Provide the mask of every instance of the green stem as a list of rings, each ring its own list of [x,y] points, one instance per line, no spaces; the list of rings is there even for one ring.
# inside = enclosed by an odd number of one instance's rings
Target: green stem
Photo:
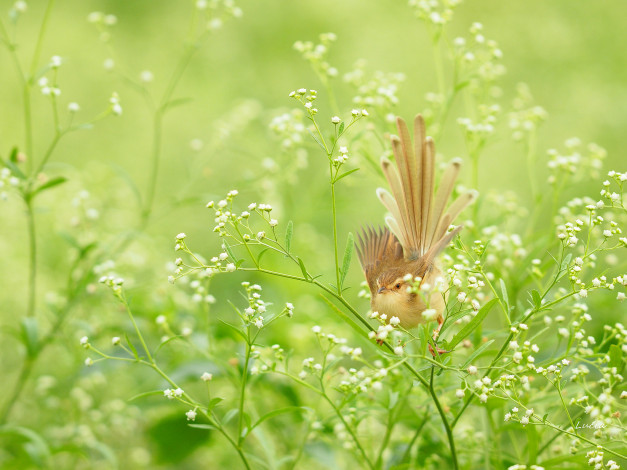
[[[336,201],[335,196],[335,185],[332,181],[331,184],[332,212],[333,224],[334,252],[335,262],[336,285],[337,293],[341,296],[340,276],[340,272],[338,252],[337,231]],[[331,166],[331,172],[332,170],[332,164]]]
[[[171,76],[162,98],[153,118],[152,164],[148,186],[146,200],[142,214],[142,226],[145,227],[151,215],[153,208],[162,149],[162,136],[163,118],[171,97],[175,90],[197,47],[197,43],[190,43],[186,48],[174,71]]]
[[[37,253],[36,234],[34,212],[33,213],[32,201],[28,195],[26,200],[27,212],[28,233],[29,241],[29,275],[28,294],[27,317],[34,317],[35,313],[36,299],[36,280],[37,258]]]
[[[145,341],[141,333],[135,320],[129,305],[125,298],[121,298],[122,301],[126,309],[135,331],[140,341],[150,363],[151,364],[155,365],[155,362]]]
[[[238,447],[242,448],[243,438],[242,432],[244,420],[244,411],[245,395],[248,373],[248,369],[250,358],[250,345],[251,344],[247,343],[246,348],[246,354],[245,361],[242,373],[241,389],[240,394],[239,406],[238,421],[238,434],[237,439]],[[250,333],[249,331],[248,336],[249,338]]]
[[[15,387],[8,400],[5,404],[2,412],[0,415],[0,425],[5,424],[15,404],[16,404],[25,384],[29,377],[32,370],[34,359],[28,356],[24,361],[17,381]]]

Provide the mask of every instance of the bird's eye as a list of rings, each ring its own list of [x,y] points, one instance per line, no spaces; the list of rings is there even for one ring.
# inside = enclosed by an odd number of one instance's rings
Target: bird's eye
[[[395,286],[396,289],[400,289],[401,285],[400,283],[397,283]]]

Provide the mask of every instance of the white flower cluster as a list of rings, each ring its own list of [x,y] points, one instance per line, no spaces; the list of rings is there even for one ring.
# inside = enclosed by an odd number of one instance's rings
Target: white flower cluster
[[[0,200],[7,200],[8,194],[6,190],[10,187],[18,188],[20,184],[20,179],[14,176],[13,176],[10,170],[7,167],[0,169]]]
[[[327,56],[329,47],[331,43],[336,41],[337,37],[334,33],[324,33],[319,36],[320,44],[315,44],[310,41],[297,41],[293,46],[296,51],[298,51],[305,60],[310,63],[315,72],[322,77],[331,78],[338,76],[338,70],[327,62]]]
[[[524,83],[519,83],[516,88],[517,94],[513,101],[513,106],[514,111],[509,114],[509,126],[512,131],[512,138],[517,141],[521,141],[537,130],[538,125],[547,119],[548,115],[545,109],[540,106],[532,105],[533,99],[528,85]]]
[[[495,125],[497,117],[501,110],[500,106],[496,104],[490,105],[483,104],[478,106],[479,114],[479,118],[475,123],[469,118],[459,117],[456,122],[461,126],[465,133],[467,140],[482,140],[493,134],[495,130],[494,124]]]
[[[177,388],[173,390],[172,389],[168,389],[164,390],[163,395],[167,398],[171,400],[180,398],[183,396],[184,392],[181,388]]]
[[[512,410],[504,415],[504,421],[508,422],[509,421],[517,421],[521,423],[523,427],[529,424],[531,419],[534,417],[534,411],[532,408],[525,410],[525,413],[519,416],[519,408],[515,406]]]
[[[362,59],[356,62],[354,70],[345,74],[342,79],[353,86],[356,90],[356,94],[351,101],[361,107],[365,106],[378,108],[382,110],[386,110],[398,104],[398,92],[399,86],[406,78],[404,74],[400,73],[388,73],[377,71],[372,75],[368,75],[365,70],[366,61]]]
[[[586,452],[586,457],[588,460],[587,464],[597,470],[605,469],[610,470],[619,470],[620,466],[613,460],[609,460],[604,465],[604,452],[599,448]]]
[[[261,329],[264,325],[264,317],[262,316],[267,310],[265,302],[261,298],[262,287],[257,284],[249,284],[251,283],[246,281],[241,284],[245,288],[249,306],[244,311],[244,319],[248,324],[252,324]]]
[[[303,136],[306,132],[306,128],[302,121],[303,117],[303,113],[301,109],[296,109],[274,117],[271,121],[269,126],[271,131],[273,132],[280,141],[283,148],[290,149],[302,145],[304,140]]]
[[[111,288],[114,294],[119,297],[122,295],[122,287],[124,283],[124,279],[117,277],[113,275],[109,275],[107,276],[103,276],[99,278],[99,283],[103,284]]]
[[[461,0],[409,0],[409,6],[413,8],[416,16],[427,23],[437,27],[441,27],[451,21],[454,9],[461,3]]]
[[[602,162],[608,153],[603,148],[594,143],[590,143],[587,147],[588,153],[587,155],[582,154],[582,144],[580,139],[575,137],[567,139],[564,143],[567,152],[560,152],[555,149],[549,149],[547,152],[550,158],[547,165],[551,173],[548,180],[549,184],[556,184],[561,174],[564,179],[568,174],[574,175],[579,172],[581,176],[589,177],[587,176],[597,177],[602,166]]]
[[[195,5],[196,9],[205,14],[205,19],[207,22],[207,30],[213,31],[221,28],[225,20],[232,17],[235,18],[239,18],[243,16],[243,11],[235,4],[234,0],[196,0]]]

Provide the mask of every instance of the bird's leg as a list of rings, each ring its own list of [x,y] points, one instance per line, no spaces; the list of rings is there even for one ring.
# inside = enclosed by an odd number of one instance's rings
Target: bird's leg
[[[438,326],[434,332],[432,337],[434,342],[435,344],[437,340],[439,335],[440,330],[444,322],[443,316],[439,316],[437,320],[438,324]],[[451,352],[440,348],[439,349],[436,345],[436,350],[438,355],[443,354]],[[430,343],[429,344],[429,349],[432,355],[435,357],[436,355]]]

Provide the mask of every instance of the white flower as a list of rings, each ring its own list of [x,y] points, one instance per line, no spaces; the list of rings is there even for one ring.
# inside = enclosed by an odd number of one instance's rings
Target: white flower
[[[423,317],[425,321],[430,321],[435,320],[438,315],[437,310],[433,309],[425,309],[422,313],[422,317]]]
[[[116,336],[112,338],[112,345],[116,346],[121,344],[121,338]]]
[[[395,326],[399,325],[400,323],[400,319],[398,317],[394,316],[389,320],[389,324]]]
[[[331,122],[334,124],[339,124],[341,122],[341,118],[337,116],[333,116],[331,119]]]
[[[558,331],[558,333],[562,336],[568,338],[570,334],[568,329],[564,328],[560,328]]]
[[[463,390],[461,389],[457,389],[455,393],[456,397],[460,399],[464,398],[465,394]]]
[[[85,359],[84,364],[89,367],[93,365],[93,360],[89,357]]]
[[[518,345],[517,341],[510,341],[509,346],[509,348],[513,350],[517,350],[519,347],[519,343]]]
[[[80,110],[80,106],[79,104],[75,102],[72,102],[68,104],[68,111],[73,112],[77,112]]]
[[[404,350],[402,346],[398,346],[394,348],[394,353],[399,356],[403,355]]]
[[[197,415],[197,412],[194,410],[190,410],[185,413],[188,421],[194,421]]]
[[[581,289],[579,292],[579,294],[580,296],[585,298],[586,296],[587,298],[587,293],[588,293],[586,289]]]
[[[260,316],[255,320],[255,326],[260,329],[261,328],[263,327],[263,318],[264,317]]]
[[[316,325],[317,326],[312,327],[312,332],[314,332],[316,334],[320,334],[321,332],[321,327]]]
[[[177,397],[181,397],[184,393],[184,391],[180,388],[178,388],[172,391],[173,396]]]
[[[467,294],[464,292],[460,292],[457,296],[457,298],[458,302],[462,303],[466,300]]]
[[[529,418],[526,416],[525,416],[521,418],[520,421],[523,426],[527,426],[525,425],[529,424]]]
[[[211,373],[205,372],[199,377],[205,382],[208,382],[212,380],[213,377]]]
[[[621,292],[620,291],[617,295],[617,300],[622,301],[626,299],[626,297],[625,293]]]
[[[236,271],[236,267],[235,264],[231,263],[230,263],[226,265],[225,270],[228,272],[232,272]]]
[[[473,365],[470,365],[467,370],[470,375],[473,375],[477,373],[478,371],[477,367]]]
[[[479,398],[481,403],[486,403],[488,398],[488,395],[484,393],[479,396]]]
[[[83,346],[87,346],[88,342],[89,341],[87,336],[82,336],[80,340],[80,344]]]

